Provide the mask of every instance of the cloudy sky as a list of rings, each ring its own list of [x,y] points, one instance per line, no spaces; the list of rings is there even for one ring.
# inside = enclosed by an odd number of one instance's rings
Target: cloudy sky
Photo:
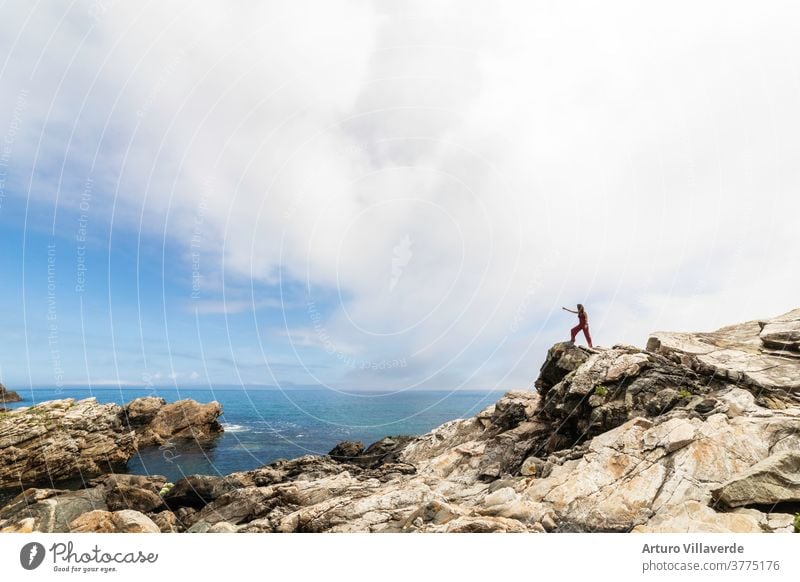
[[[527,388],[535,377],[548,345],[566,338],[575,318],[559,307],[586,304],[596,345],[644,344],[651,330],[707,330],[738,321],[776,315],[798,306],[800,246],[796,237],[800,204],[800,15],[795,3],[677,2],[659,5],[637,2],[299,2],[235,3],[78,1],[56,5],[12,0],[0,6],[0,233],[2,277],[0,379],[8,385],[203,384],[327,385],[337,389]]]

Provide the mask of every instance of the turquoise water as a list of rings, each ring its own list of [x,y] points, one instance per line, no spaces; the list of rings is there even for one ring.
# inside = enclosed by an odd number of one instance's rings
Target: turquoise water
[[[368,392],[346,394],[324,389],[297,389],[289,391],[244,388],[226,389],[101,388],[16,390],[26,401],[8,405],[13,408],[54,399],[95,397],[100,402],[125,403],[137,397],[151,395],[165,398],[169,402],[188,397],[203,402],[218,400],[223,406],[222,423],[226,430],[221,436],[199,447],[196,443],[179,443],[172,447],[142,449],[128,464],[130,473],[165,475],[171,482],[187,474],[224,474],[258,467],[280,458],[293,458],[306,454],[325,454],[340,440],[359,440],[368,444],[388,435],[424,433],[448,420],[469,417],[500,398],[502,392],[454,391],[411,391],[395,393]]]

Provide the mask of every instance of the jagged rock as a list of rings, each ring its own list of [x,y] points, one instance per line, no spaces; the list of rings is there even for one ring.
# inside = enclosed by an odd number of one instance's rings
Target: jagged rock
[[[713,399],[704,399],[698,403],[694,407],[695,411],[701,414],[706,414],[712,411],[717,406],[717,401]]]
[[[276,505],[275,490],[271,487],[245,487],[224,494],[207,505],[197,514],[194,526],[201,522],[211,525],[224,521],[236,524],[251,521],[263,515]]]
[[[742,473],[734,477],[712,492],[715,499],[726,506],[731,507],[738,507],[750,505],[772,505],[780,503],[800,502],[800,453],[793,450],[774,454],[760,461]]]
[[[524,476],[542,477],[546,463],[542,459],[531,456],[524,461],[520,469],[520,474]]]
[[[3,384],[0,384],[0,403],[10,403],[22,401],[22,399],[17,392],[7,390]]]
[[[372,444],[358,456],[348,461],[356,464],[360,466],[370,468],[377,467],[385,463],[395,463],[405,446],[410,442],[414,440],[414,437],[403,435],[398,436],[386,437]]]
[[[759,336],[762,342],[765,347],[779,350],[787,350],[795,352],[800,352],[800,309],[779,318],[764,322],[759,322],[761,329]]]
[[[786,322],[800,322],[800,308],[783,315],[766,321],[753,321],[726,327],[710,333],[685,333],[659,332],[652,334],[647,343],[647,350],[665,355],[687,366],[700,373],[759,389],[793,392],[800,391],[800,360],[792,349],[769,350],[770,345],[763,343],[765,335],[768,342],[776,338],[788,339],[783,327]],[[776,330],[775,335],[771,334],[771,330]]]
[[[171,511],[165,510],[149,516],[162,533],[176,533],[181,531],[178,522],[176,515]]]
[[[196,475],[191,475],[178,480],[165,496],[164,500],[169,506],[174,508],[186,506],[198,508],[203,507],[223,494],[235,488],[227,479],[218,476]]]
[[[123,485],[116,485],[109,490],[106,495],[106,504],[110,511],[117,511],[125,509],[130,509],[146,513],[156,511],[164,506],[164,500],[156,493],[145,489]]]
[[[119,406],[112,404],[99,404],[94,397],[82,400],[67,399],[46,402],[35,406],[17,409],[0,417],[0,489],[42,482],[52,483],[79,475],[94,475],[123,468],[136,449],[135,435],[121,420]]]
[[[115,487],[120,486],[143,489],[157,494],[166,483],[166,477],[159,475],[138,475],[119,473],[98,477],[89,481],[89,485],[96,486],[102,485],[108,490]]]
[[[16,409],[0,416],[0,489],[43,483],[53,483],[78,476],[87,477],[123,469],[138,447],[161,443],[170,438],[205,438],[222,430],[216,419],[222,411],[217,402],[202,405],[189,399],[166,405],[162,399],[148,398],[134,400],[125,409],[115,404],[99,404],[94,397],[81,400],[68,399],[49,401],[33,406]]]
[[[544,363],[540,369],[540,373],[535,385],[541,394],[546,394],[548,390],[563,380],[566,375],[574,371],[588,359],[591,353],[587,349],[577,346],[572,342],[562,342],[556,344],[549,349]]]
[[[342,441],[335,446],[327,455],[339,461],[346,461],[358,456],[364,452],[364,444],[361,442],[347,441]]]
[[[71,522],[70,531],[74,533],[88,532],[101,533],[159,533],[161,529],[149,518],[140,512],[131,510],[124,510],[111,512],[102,510],[95,510],[81,515]]]
[[[591,355],[577,368],[563,376],[559,382],[542,392],[541,412],[543,417],[557,423],[557,431],[569,445],[579,443],[585,439],[612,429],[637,416],[656,416],[668,412],[683,399],[681,393],[696,394],[708,391],[708,383],[701,380],[695,372],[660,355],[642,352],[630,346],[617,346]],[[551,349],[547,358],[564,359],[563,351]],[[555,367],[546,361],[543,369]],[[550,383],[540,379],[539,384],[545,386]]]
[[[196,519],[198,513],[197,509],[190,507],[182,507],[174,511],[175,520],[179,531],[185,531],[193,525]]]
[[[158,397],[140,397],[130,402],[124,407],[125,415],[128,424],[132,427],[138,429],[145,427],[151,423],[159,412],[166,404],[166,400]]]
[[[207,439],[219,433],[223,430],[217,419],[222,411],[218,402],[213,402],[202,404],[192,400],[186,399],[163,405],[155,412],[150,421],[136,429],[140,447],[155,445],[160,445],[171,439]],[[154,404],[153,400],[162,400],[150,398],[147,403],[140,403],[140,399],[135,400],[126,407],[129,418],[132,412],[136,410],[134,418],[141,419],[151,414]]]
[[[0,510],[0,531],[30,531],[64,533],[70,531],[70,523],[79,516],[96,509],[107,510],[102,487],[78,491],[60,491],[53,489],[27,489]]]
[[[164,498],[171,511],[150,511],[154,526],[163,531],[216,532],[540,532],[627,531],[766,532],[792,529],[792,504],[797,503],[797,452],[800,448],[800,401],[791,390],[796,356],[780,356],[762,341],[757,321],[707,334],[656,334],[645,350],[619,345],[603,350],[588,350],[566,343],[553,346],[538,381],[539,392],[510,392],[472,418],[450,421],[419,437],[386,437],[362,451],[360,444],[341,445],[328,456],[305,456],[222,477],[193,476],[180,480]],[[37,489],[0,510],[0,529],[7,531],[66,531],[74,518],[95,508],[108,512],[107,502],[127,486],[149,494],[162,485],[164,479],[109,476],[90,481],[90,490],[77,492]],[[139,435],[156,420],[163,406],[150,400],[129,409],[128,421]],[[111,528],[112,517],[101,512],[92,518],[93,527]],[[774,373],[759,367],[767,358],[779,359],[783,368]],[[672,341],[680,335],[680,350]]]
[[[767,527],[774,532],[790,533],[794,532],[794,520],[796,519],[794,515],[785,513],[769,513],[767,516]]]

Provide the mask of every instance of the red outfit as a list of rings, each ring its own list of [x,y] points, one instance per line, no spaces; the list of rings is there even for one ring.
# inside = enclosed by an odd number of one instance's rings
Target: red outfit
[[[588,325],[588,319],[585,312],[578,312],[579,324],[571,329],[571,341],[574,342],[578,332],[583,331],[585,337],[589,347],[593,347]]]

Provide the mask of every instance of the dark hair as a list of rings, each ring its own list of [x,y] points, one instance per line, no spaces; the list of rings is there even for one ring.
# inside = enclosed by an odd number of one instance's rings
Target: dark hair
[[[581,304],[577,304],[578,311],[580,312],[584,311],[584,306]]]

